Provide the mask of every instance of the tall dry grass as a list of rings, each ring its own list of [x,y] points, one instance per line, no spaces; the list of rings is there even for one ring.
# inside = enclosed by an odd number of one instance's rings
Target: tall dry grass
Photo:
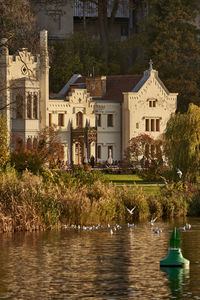
[[[45,180],[42,176],[34,175],[27,171],[20,175],[13,169],[9,168],[5,171],[0,173],[0,232],[45,230],[55,228],[59,228],[63,224],[92,225],[112,223],[123,223],[141,221],[156,216],[173,217],[187,214],[189,206],[191,206],[191,194],[188,201],[184,193],[172,192],[166,192],[161,193],[161,197],[145,194],[142,188],[137,186],[131,187],[124,186],[120,188],[112,184],[105,183],[97,180],[89,184],[83,184],[79,178],[76,182],[67,178],[62,179],[63,175],[58,179]],[[130,209],[135,207],[134,214],[130,215],[126,208]]]

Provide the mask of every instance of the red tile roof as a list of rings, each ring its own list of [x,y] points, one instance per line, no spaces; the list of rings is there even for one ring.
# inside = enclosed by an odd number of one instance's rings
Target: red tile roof
[[[140,80],[141,80],[142,76],[143,75],[114,75],[112,76],[107,76],[106,87],[106,93],[103,99],[108,100],[123,100],[123,92],[129,92],[133,90],[133,89]]]
[[[141,79],[142,77],[142,75],[113,75],[111,76],[106,76],[106,92],[103,96],[102,94],[102,99],[107,100],[123,100],[123,92],[129,92],[133,90],[133,89]],[[86,81],[86,77],[80,77],[76,80],[76,84],[79,83],[85,83]],[[101,78],[99,77],[98,77],[99,79]]]

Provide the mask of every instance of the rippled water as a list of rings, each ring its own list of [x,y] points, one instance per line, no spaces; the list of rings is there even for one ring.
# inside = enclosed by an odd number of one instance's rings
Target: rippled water
[[[80,299],[169,299],[200,299],[200,219],[189,219],[192,226],[191,230],[180,233],[183,254],[191,263],[190,270],[179,269],[175,268],[166,270],[160,270],[159,261],[166,256],[172,229],[174,225],[183,226],[185,221],[179,221],[175,224],[156,222],[156,225],[164,231],[158,235],[153,232],[149,224],[139,224],[134,228],[129,228],[125,225],[111,236],[109,228],[91,232],[69,229],[58,232],[5,234],[0,236],[0,299],[65,299],[69,300]]]

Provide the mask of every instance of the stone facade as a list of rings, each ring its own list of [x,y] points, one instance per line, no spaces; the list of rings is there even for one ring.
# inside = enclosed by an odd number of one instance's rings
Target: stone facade
[[[9,55],[5,39],[1,41],[0,61],[1,73],[0,105],[4,108],[3,112],[7,120],[8,127],[11,134],[18,135],[27,147],[37,141],[39,137],[39,132],[42,128],[55,124],[58,128],[64,152],[65,161],[81,164],[83,159],[87,160],[93,155],[99,163],[107,160],[110,154],[115,161],[122,160],[124,151],[128,145],[128,141],[133,137],[143,133],[148,134],[154,138],[159,138],[164,131],[170,115],[176,111],[177,94],[170,93],[158,77],[158,72],[152,68],[152,62],[149,69],[145,71],[143,76],[139,75],[124,75],[93,77],[83,77],[76,73],[56,96],[52,98],[49,97],[49,62],[47,44],[47,31],[41,31],[40,36],[40,55],[34,56],[26,49],[22,49],[15,55]]]

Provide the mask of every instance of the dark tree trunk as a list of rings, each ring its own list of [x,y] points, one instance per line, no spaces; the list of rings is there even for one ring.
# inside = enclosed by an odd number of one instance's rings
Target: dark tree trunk
[[[108,28],[107,11],[107,1],[103,0],[98,0],[98,18],[99,28],[100,38],[102,43],[103,51],[106,57],[108,56]]]

